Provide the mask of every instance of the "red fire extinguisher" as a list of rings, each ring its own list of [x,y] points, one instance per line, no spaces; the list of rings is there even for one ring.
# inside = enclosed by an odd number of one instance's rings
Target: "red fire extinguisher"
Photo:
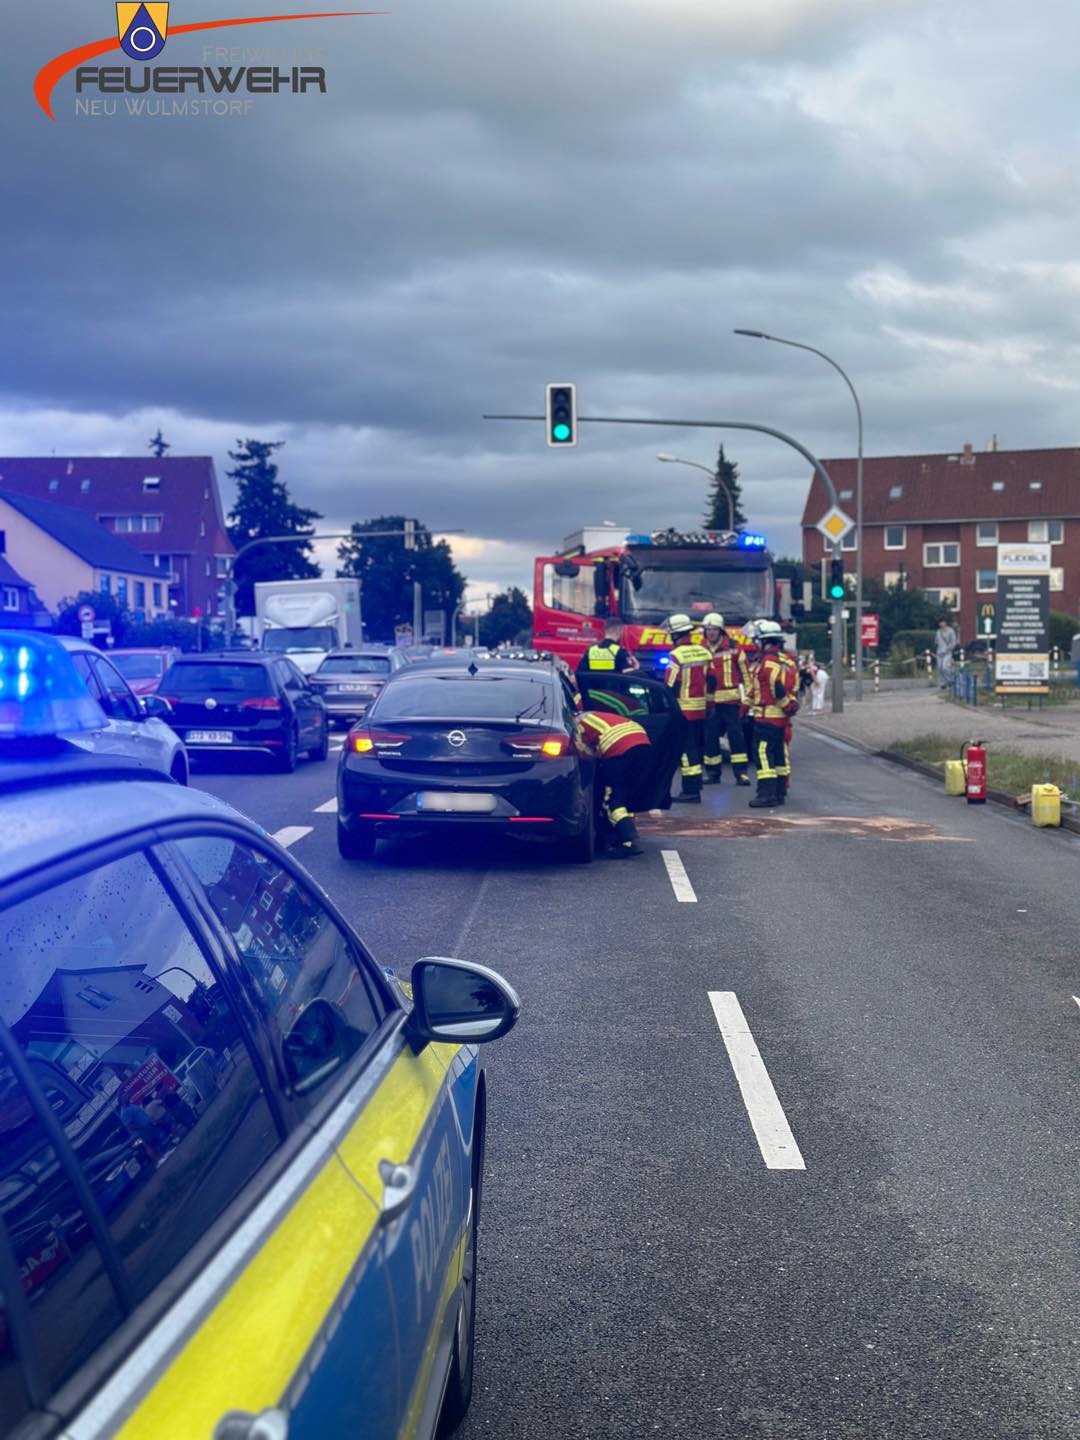
[[[980,740],[973,740],[966,745],[962,753],[966,774],[966,799],[968,804],[986,804],[987,794],[987,756],[984,742]]]

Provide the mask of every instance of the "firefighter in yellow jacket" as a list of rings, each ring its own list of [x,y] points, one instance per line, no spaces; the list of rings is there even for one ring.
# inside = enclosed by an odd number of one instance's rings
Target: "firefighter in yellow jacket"
[[[723,617],[714,611],[704,617],[703,642],[713,656],[704,739],[704,778],[706,784],[721,784],[723,761],[722,740],[727,738],[731,765],[738,786],[749,786],[750,782],[746,773],[749,757],[746,745],[742,715],[742,709],[750,681],[749,669],[744,653],[725,631]]]
[[[620,859],[642,854],[630,802],[636,770],[650,744],[649,737],[642,726],[614,712],[588,710],[578,714],[578,740],[580,748],[598,761],[597,792],[602,798],[598,844],[600,850]]]
[[[666,683],[675,690],[681,712],[686,722],[681,774],[681,793],[672,798],[684,803],[700,803],[703,778],[704,740],[713,657],[709,649],[692,640],[693,623],[686,614],[675,614],[666,622],[673,641],[666,673]]]
[[[756,638],[762,656],[752,672],[749,702],[754,728],[754,746],[757,771],[757,792],[750,804],[752,808],[768,808],[783,805],[787,778],[790,773],[789,753],[785,741],[785,732],[798,707],[797,694],[797,669],[782,655],[783,633],[779,624],[769,619],[758,622]]]

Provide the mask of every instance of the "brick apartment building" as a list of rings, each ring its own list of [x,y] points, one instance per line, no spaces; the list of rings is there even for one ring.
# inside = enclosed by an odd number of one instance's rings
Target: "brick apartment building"
[[[150,561],[168,588],[168,612],[179,618],[224,616],[224,587],[228,558],[235,552],[227,536],[215,469],[211,457],[133,458],[129,457],[21,458],[0,458],[0,490],[83,511]]]
[[[973,639],[978,630],[979,603],[994,601],[997,592],[996,545],[1000,542],[1049,542],[1052,547],[1050,607],[1073,616],[1080,614],[1080,448],[977,452],[967,443],[959,453],[865,458],[863,472],[864,576],[894,585],[903,576],[906,586],[923,588],[935,603],[948,604],[955,612],[962,641]],[[822,481],[813,476],[802,519],[804,564],[816,567],[829,547],[814,526],[829,507]],[[856,460],[840,459],[823,462],[837,489],[841,508],[855,517]],[[845,540],[845,558],[854,572],[855,531]]]

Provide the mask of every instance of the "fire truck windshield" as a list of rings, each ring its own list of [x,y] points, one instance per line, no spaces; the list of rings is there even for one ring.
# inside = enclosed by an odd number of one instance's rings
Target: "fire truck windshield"
[[[693,569],[650,568],[642,566],[638,588],[627,579],[622,580],[620,600],[622,620],[628,622],[660,623],[672,613],[680,612],[699,618],[711,611],[721,612],[728,623],[743,623],[755,617],[771,616],[775,607],[771,572],[770,568],[724,571]]]

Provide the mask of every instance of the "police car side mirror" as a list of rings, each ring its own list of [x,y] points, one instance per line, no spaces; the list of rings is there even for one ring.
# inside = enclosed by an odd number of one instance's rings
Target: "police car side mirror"
[[[410,1036],[418,1042],[482,1043],[500,1038],[514,1026],[520,1013],[520,1000],[513,988],[495,972],[478,964],[439,957],[427,957],[414,964],[411,977],[413,1009],[406,1026]]]

